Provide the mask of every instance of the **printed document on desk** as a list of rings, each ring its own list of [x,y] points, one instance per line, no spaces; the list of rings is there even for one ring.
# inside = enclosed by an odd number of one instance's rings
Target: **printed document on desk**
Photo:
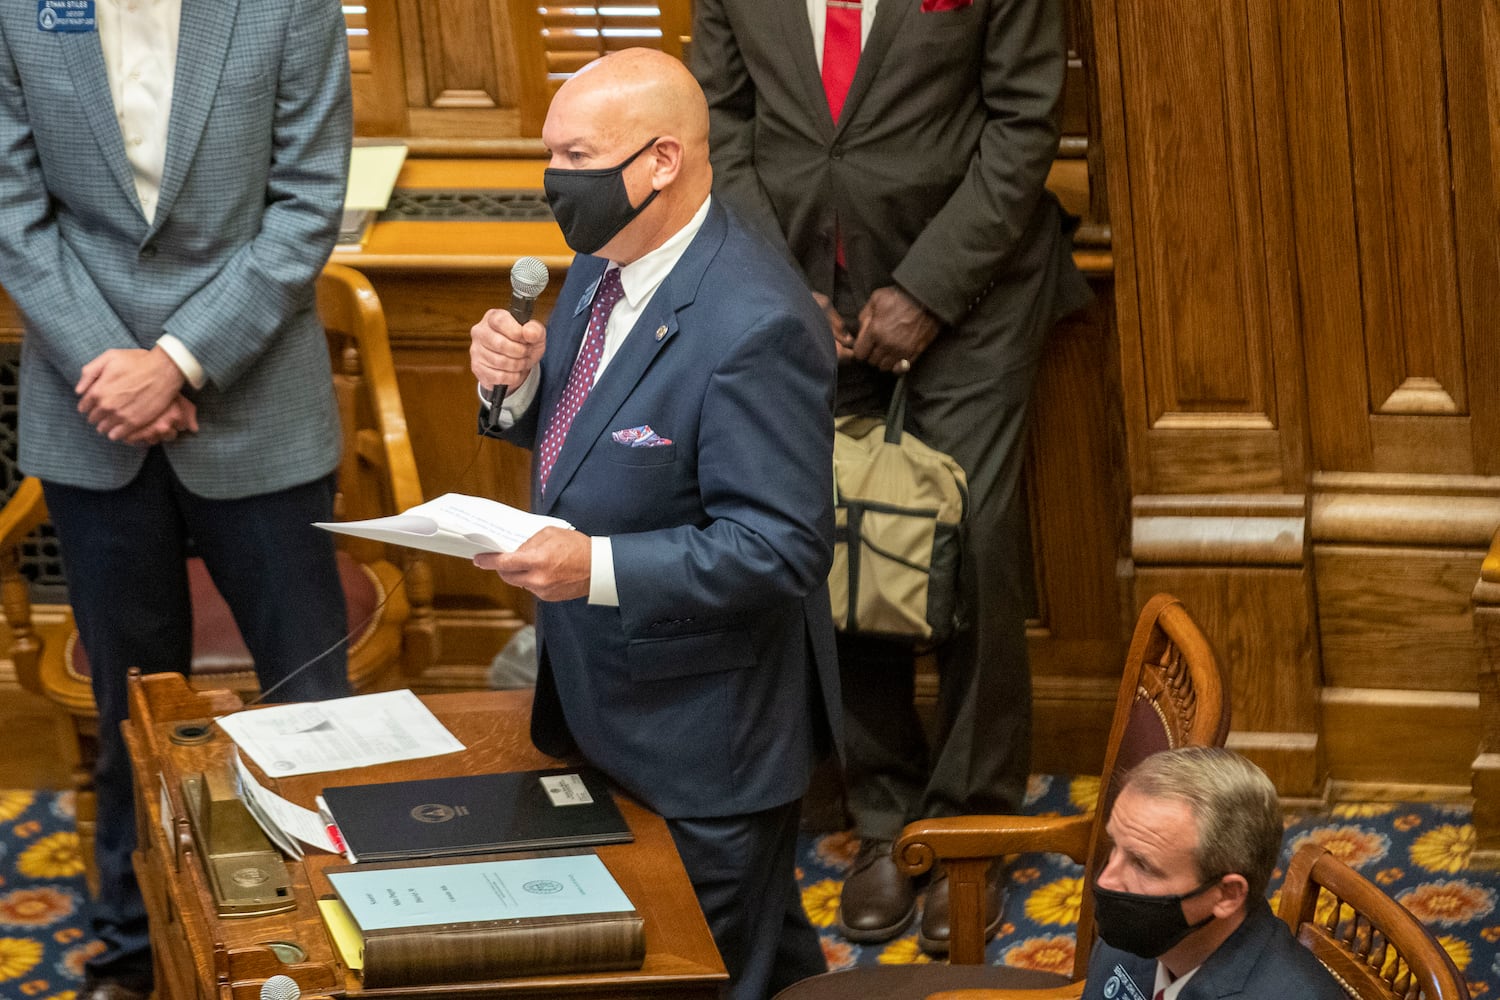
[[[496,920],[518,920],[587,914],[624,913],[635,909],[596,853],[435,865],[328,870],[328,879],[361,930],[366,933],[385,929]]]
[[[492,500],[455,493],[448,493],[392,516],[351,522],[314,522],[315,526],[331,531],[468,559],[482,553],[511,552],[543,527],[552,526],[571,529],[572,525],[561,519],[535,514]]]
[[[241,749],[271,778],[354,768],[375,764],[434,756],[461,751],[464,747],[408,689],[329,700],[270,706],[223,716],[217,721]]]

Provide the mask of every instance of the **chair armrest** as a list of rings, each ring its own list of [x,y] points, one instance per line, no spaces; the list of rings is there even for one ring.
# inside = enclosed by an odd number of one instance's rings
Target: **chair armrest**
[[[1081,981],[1063,986],[1040,989],[966,989],[937,992],[929,995],[925,1000],[1080,1000],[1086,984]]]
[[[0,548],[14,548],[20,545],[48,516],[40,481],[33,477],[25,477],[19,485],[13,496],[0,509]]]
[[[33,627],[29,583],[19,570],[20,546],[48,516],[40,481],[26,476],[0,511],[0,602],[10,634],[10,647],[7,652],[15,669],[18,683],[27,691],[42,693],[39,670],[42,646],[41,639]]]
[[[907,825],[894,845],[893,855],[897,865],[906,875],[913,876],[927,872],[937,860],[979,859],[1034,852],[1061,853],[1082,864],[1087,854],[1095,817],[1091,812],[1065,817],[1011,816],[1007,815],[951,817],[919,820]]]

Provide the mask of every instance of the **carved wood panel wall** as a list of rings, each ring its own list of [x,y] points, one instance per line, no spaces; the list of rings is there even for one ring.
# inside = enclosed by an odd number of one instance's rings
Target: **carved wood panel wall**
[[[690,0],[664,0],[623,5],[512,3],[505,0],[367,0],[350,10],[351,49],[355,54],[356,127],[361,136],[405,136],[417,148],[448,152],[539,152],[537,140],[552,93],[565,78],[594,57],[625,47],[645,45],[680,54],[691,16]]]
[[[1500,259],[1494,234],[1500,142],[1500,3],[1495,0],[1201,0],[1094,0],[1092,18],[1117,269],[1122,376],[1133,492],[1132,543],[1137,601],[1156,586],[1202,594],[1204,616],[1230,626],[1235,729],[1230,739],[1269,767],[1285,791],[1317,794],[1323,778],[1466,784],[1479,705],[1466,609],[1485,545],[1500,517],[1500,341]],[[1373,722],[1433,736],[1387,754],[1372,746],[1367,734]]]

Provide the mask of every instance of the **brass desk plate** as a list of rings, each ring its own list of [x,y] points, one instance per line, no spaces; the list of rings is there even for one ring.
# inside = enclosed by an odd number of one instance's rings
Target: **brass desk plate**
[[[263,833],[224,775],[202,774],[184,776],[180,782],[192,833],[213,893],[218,915],[225,918],[258,916],[295,910],[296,900],[290,889],[290,876],[279,851]]]

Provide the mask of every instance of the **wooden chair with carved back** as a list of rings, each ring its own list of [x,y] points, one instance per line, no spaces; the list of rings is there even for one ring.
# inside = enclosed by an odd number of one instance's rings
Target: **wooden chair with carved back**
[[[343,438],[334,517],[347,521],[396,513],[423,500],[399,394],[381,305],[367,279],[352,268],[329,264],[320,277],[317,290],[319,311],[327,334]],[[95,814],[92,770],[97,754],[97,717],[91,689],[87,655],[79,643],[71,609],[65,607],[33,613],[29,584],[21,569],[20,549],[48,516],[40,482],[27,477],[0,511],[0,597],[9,631],[9,652],[21,687],[44,696],[68,713],[78,743],[79,761],[74,777],[80,845],[92,885]],[[349,634],[348,672],[356,693],[397,688],[431,662],[435,640],[430,571],[415,551],[386,549],[382,544],[338,535],[338,567],[346,598]],[[188,567],[194,619],[190,680],[197,689],[230,689],[247,700],[259,694],[253,664],[228,607],[199,559],[190,559]]]
[[[1443,947],[1411,913],[1365,877],[1316,844],[1306,844],[1291,858],[1281,890],[1279,917],[1334,976],[1353,1000],[1469,1000],[1466,984]]]
[[[908,876],[920,876],[941,861],[949,871],[952,938],[948,963],[862,967],[805,979],[778,994],[778,1000],[877,1000],[924,997],[936,991],[1003,988],[1034,1000],[1080,995],[1094,933],[1090,885],[1109,854],[1104,822],[1126,772],[1153,752],[1183,746],[1222,746],[1229,729],[1229,707],[1224,680],[1210,644],[1177,598],[1162,593],[1148,600],[1138,618],[1126,659],[1107,745],[1096,806],[1084,814],[1065,817],[1013,816],[970,816],[923,820],[908,824],[893,848],[897,864]],[[984,965],[984,888],[987,868],[1010,855],[1035,852],[1063,853],[1085,866],[1072,978],[1034,970]]]

